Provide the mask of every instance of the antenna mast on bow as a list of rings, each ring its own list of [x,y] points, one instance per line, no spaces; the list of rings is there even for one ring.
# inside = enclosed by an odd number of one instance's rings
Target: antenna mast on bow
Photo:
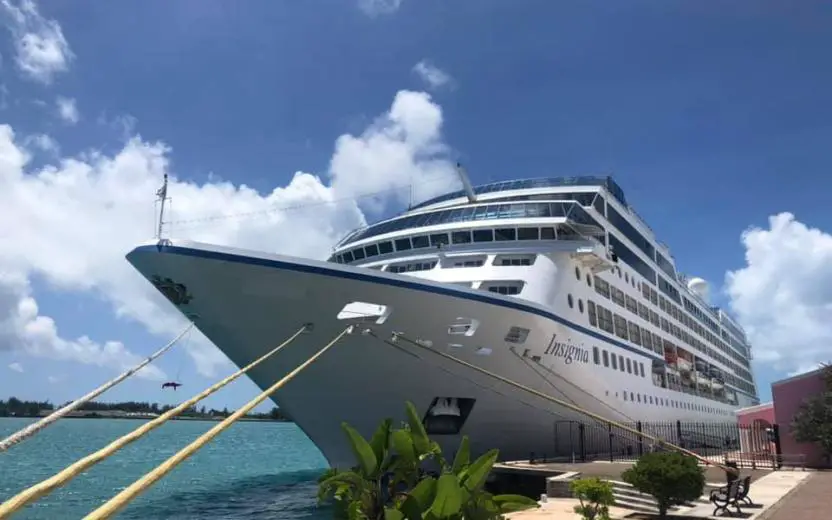
[[[156,202],[160,203],[159,216],[156,238],[161,240],[163,231],[164,217],[165,204],[167,200],[168,175],[164,173],[164,179],[162,187],[157,190],[156,195],[157,197]]]

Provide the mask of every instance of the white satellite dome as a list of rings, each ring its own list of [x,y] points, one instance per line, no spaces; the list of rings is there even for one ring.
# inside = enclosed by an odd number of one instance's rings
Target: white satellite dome
[[[700,297],[705,303],[709,303],[709,293],[710,289],[709,285],[707,281],[703,279],[698,277],[694,277],[689,280],[687,286],[690,291]]]

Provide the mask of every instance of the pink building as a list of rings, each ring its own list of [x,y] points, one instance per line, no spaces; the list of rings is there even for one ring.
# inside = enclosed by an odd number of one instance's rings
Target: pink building
[[[793,459],[797,456],[805,456],[805,464],[809,467],[826,467],[827,463],[819,447],[814,444],[799,443],[794,440],[791,429],[791,422],[799,407],[807,398],[825,391],[823,368],[772,383],[772,402],[737,410],[738,422],[741,428],[741,452],[765,455],[774,453],[775,447],[768,437],[766,429],[777,423],[779,429],[781,452],[785,459]]]

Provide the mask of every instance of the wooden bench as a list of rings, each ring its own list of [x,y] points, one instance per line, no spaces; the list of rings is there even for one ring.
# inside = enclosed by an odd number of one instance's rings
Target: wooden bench
[[[750,476],[745,479],[739,479],[731,481],[728,485],[711,491],[709,501],[716,506],[711,516],[717,516],[717,513],[721,511],[732,516],[734,515],[728,509],[729,506],[734,508],[737,514],[742,514],[740,507],[742,488],[742,484],[746,479],[750,481]]]

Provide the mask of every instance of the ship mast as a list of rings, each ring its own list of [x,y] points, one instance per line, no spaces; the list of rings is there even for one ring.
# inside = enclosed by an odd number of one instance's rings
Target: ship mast
[[[157,198],[156,201],[160,204],[158,225],[157,229],[156,238],[161,240],[163,231],[164,219],[165,203],[167,199],[168,175],[164,173],[164,179],[162,187],[157,190],[156,194]]]

